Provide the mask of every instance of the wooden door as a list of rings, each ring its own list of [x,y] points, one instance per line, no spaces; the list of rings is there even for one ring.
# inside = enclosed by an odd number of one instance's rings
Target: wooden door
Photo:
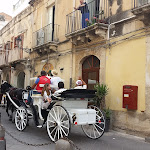
[[[93,56],[89,56],[83,63],[82,68],[82,77],[83,79],[86,83],[88,87],[88,89],[94,89],[94,84],[95,86],[98,81],[99,83],[99,77],[100,65],[100,61],[97,57],[92,55]]]

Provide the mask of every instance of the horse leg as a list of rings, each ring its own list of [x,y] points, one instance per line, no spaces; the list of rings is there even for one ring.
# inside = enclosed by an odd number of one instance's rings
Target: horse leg
[[[10,115],[9,113],[9,121],[12,121],[13,111],[13,107],[12,102],[9,107],[9,109],[11,113]]]
[[[7,96],[7,101],[6,112],[9,117],[9,111],[8,110],[10,105],[10,101],[9,100]]]

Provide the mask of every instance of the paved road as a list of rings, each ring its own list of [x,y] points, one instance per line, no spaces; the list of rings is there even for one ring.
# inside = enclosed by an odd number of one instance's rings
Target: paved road
[[[112,131],[108,133],[105,133],[100,139],[96,140],[92,140],[86,137],[82,131],[81,128],[77,127],[72,127],[72,131],[69,138],[70,139],[79,147],[83,150],[150,150],[150,144],[144,142],[144,139],[124,134],[119,133]],[[50,142],[50,140],[47,134],[46,129],[47,128],[38,129],[34,126],[33,122],[30,122],[30,124],[26,129],[25,131],[21,132],[17,131],[15,124],[14,124],[9,121],[4,109],[0,107],[0,111],[2,114],[2,123],[7,131],[13,135],[18,139],[28,143],[36,144],[40,144]],[[54,150],[55,148],[55,144],[53,143],[50,145],[45,146],[41,147],[35,147],[24,145],[16,141],[6,134],[7,148],[7,150]]]

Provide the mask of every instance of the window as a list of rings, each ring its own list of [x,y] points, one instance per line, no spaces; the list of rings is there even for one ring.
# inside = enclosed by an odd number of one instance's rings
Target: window
[[[87,69],[98,68],[100,67],[100,63],[99,59],[95,56],[91,56],[89,57],[84,61],[83,65],[83,69]]]
[[[20,35],[14,38],[14,48],[19,47],[17,48],[22,48],[23,46],[23,35]]]
[[[11,42],[9,40],[5,45],[5,50],[11,50]]]

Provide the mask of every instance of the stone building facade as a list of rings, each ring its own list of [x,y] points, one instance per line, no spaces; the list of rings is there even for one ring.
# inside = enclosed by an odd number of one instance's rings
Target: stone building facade
[[[20,87],[25,87],[30,84],[30,78],[38,76],[43,69],[50,73],[51,70],[56,69],[60,77],[64,79],[66,89],[74,86],[75,82],[81,75],[88,85],[91,90],[96,82],[105,83],[109,88],[109,93],[106,99],[107,106],[113,111],[112,116],[112,127],[115,129],[119,129],[132,134],[138,134],[142,136],[150,134],[150,113],[149,109],[150,103],[149,99],[150,79],[150,59],[149,44],[150,40],[149,33],[149,23],[150,3],[149,1],[127,0],[87,0],[89,17],[85,18],[88,21],[82,20],[83,16],[79,10],[74,11],[74,7],[79,7],[79,0],[69,0],[30,0],[30,6],[24,10],[10,21],[8,25],[3,28],[0,32],[0,48],[1,52],[0,59],[0,66],[1,80],[8,80],[12,85]],[[134,85],[138,86],[138,99],[137,110],[129,110],[123,107],[123,85]]]

